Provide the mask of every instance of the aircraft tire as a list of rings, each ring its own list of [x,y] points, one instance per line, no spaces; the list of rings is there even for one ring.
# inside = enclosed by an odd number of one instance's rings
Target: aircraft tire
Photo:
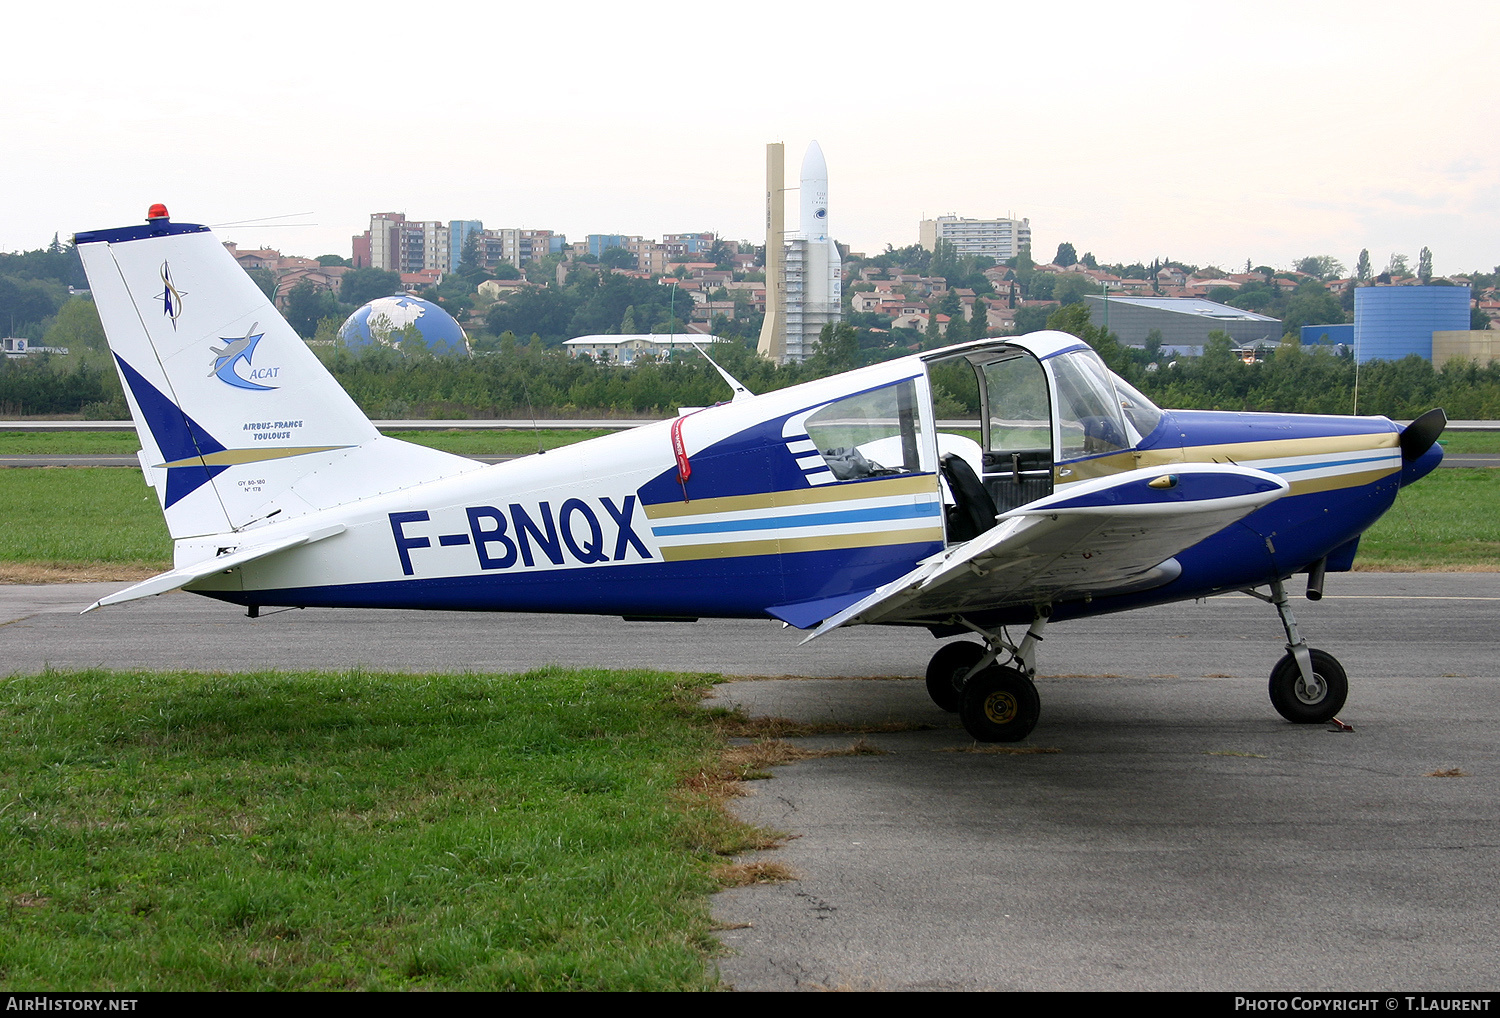
[[[1269,681],[1269,694],[1273,706],[1282,717],[1291,722],[1309,724],[1324,723],[1333,718],[1344,705],[1348,690],[1347,676],[1340,663],[1332,655],[1320,650],[1309,650],[1314,676],[1322,680],[1324,687],[1318,696],[1309,697],[1294,655],[1289,652],[1280,659],[1271,673]]]
[[[934,704],[943,710],[952,713],[960,709],[963,678],[986,653],[983,645],[967,641],[958,641],[943,646],[935,653],[926,670],[926,688]]]
[[[971,678],[963,688],[959,713],[964,727],[976,740],[983,742],[1017,742],[1029,735],[1037,723],[1040,711],[1040,700],[1034,684],[1027,676],[1014,668],[997,666],[988,668]]]

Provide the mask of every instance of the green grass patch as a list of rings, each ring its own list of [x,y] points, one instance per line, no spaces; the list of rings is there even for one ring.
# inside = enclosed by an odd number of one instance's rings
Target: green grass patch
[[[536,452],[539,440],[543,448],[551,449],[612,433],[614,429],[519,429],[485,430],[454,428],[441,431],[386,431],[390,437],[463,455],[518,455]],[[133,455],[140,446],[134,432],[26,432],[0,430],[0,455]],[[1447,432],[1441,440],[1446,450],[1456,453],[1500,453],[1500,432]],[[1045,434],[1038,445],[1030,433],[1025,442],[1006,446],[1010,448],[1043,447],[1051,442]],[[948,428],[945,433],[960,434],[979,442],[980,431]]]
[[[156,571],[170,567],[171,545],[153,492],[144,485],[137,470],[113,468],[60,468],[0,470],[0,512],[7,523],[0,531],[0,563],[32,563],[73,568],[104,562]],[[1394,507],[1362,539],[1357,565],[1367,569],[1500,569],[1500,471],[1481,469],[1440,469],[1400,493]]]
[[[155,492],[146,486],[139,469],[101,468],[12,469],[0,471],[0,517],[6,522],[0,529],[0,562],[66,564],[108,563],[170,569],[172,546]]]
[[[613,433],[606,429],[516,429],[484,430],[455,428],[441,431],[400,431],[386,432],[390,437],[462,455],[521,455],[536,452],[539,444],[546,450]],[[34,432],[0,431],[0,455],[134,455],[141,445],[134,432]]]
[[[0,455],[134,455],[141,446],[134,431],[87,432],[40,432],[0,431]]]
[[[715,985],[706,960],[715,950],[707,904],[716,852],[743,851],[756,835],[728,818],[709,796],[686,791],[683,776],[713,772],[724,743],[699,705],[704,676],[549,669],[521,675],[221,674],[87,671],[0,679],[0,984],[32,990],[495,989],[555,990],[702,989]]]
[[[1393,507],[1363,536],[1355,563],[1363,569],[1492,569],[1500,567],[1500,472],[1493,469],[1439,469],[1400,492]]]
[[[461,455],[472,456],[495,455],[523,455],[537,452],[539,444],[543,449],[553,449],[614,433],[614,429],[548,429],[482,430],[451,429],[442,431],[395,431],[385,433],[391,437]]]
[[[1446,432],[1440,437],[1440,442],[1446,452],[1471,454],[1490,453],[1500,453],[1500,432]]]

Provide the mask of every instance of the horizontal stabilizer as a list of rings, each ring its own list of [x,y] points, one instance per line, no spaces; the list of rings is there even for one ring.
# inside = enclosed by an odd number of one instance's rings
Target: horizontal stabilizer
[[[344,532],[346,527],[340,523],[330,526],[242,549],[163,573],[103,598],[90,605],[83,613],[105,606],[175,591],[192,582],[214,574],[224,572],[287,550],[317,542]]]

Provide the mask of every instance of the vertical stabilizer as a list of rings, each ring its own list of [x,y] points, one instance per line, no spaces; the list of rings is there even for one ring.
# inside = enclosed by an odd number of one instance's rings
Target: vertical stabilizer
[[[140,438],[142,468],[161,503],[173,538],[234,531],[273,515],[283,519],[479,466],[471,461],[382,437],[242,268],[204,226],[171,223],[163,214],[142,226],[82,233],[75,238]]]

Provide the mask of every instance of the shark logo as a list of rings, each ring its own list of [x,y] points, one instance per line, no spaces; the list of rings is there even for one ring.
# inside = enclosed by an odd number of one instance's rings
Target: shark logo
[[[279,387],[263,385],[240,376],[235,370],[236,364],[242,360],[248,367],[252,365],[252,358],[258,342],[263,338],[263,334],[255,332],[259,323],[254,323],[243,338],[232,340],[226,337],[220,337],[227,345],[222,348],[210,347],[214,355],[213,365],[210,373],[229,385],[243,389],[258,391],[272,390]],[[268,378],[275,377],[280,368],[262,368],[253,370],[254,376]]]
[[[177,320],[182,312],[183,306],[182,299],[186,292],[181,291],[173,284],[168,263],[164,261],[161,267],[160,278],[165,290],[155,298],[163,302],[164,315],[169,319],[175,331]]]

